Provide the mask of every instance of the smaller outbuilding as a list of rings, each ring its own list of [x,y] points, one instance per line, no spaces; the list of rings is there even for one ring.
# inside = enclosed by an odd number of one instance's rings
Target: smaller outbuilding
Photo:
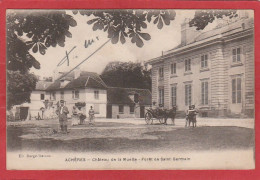
[[[138,118],[143,118],[145,114],[145,109],[150,108],[152,104],[151,101],[151,94],[150,90],[146,89],[129,88],[113,87],[109,87],[107,90],[107,118],[129,118],[133,117]]]

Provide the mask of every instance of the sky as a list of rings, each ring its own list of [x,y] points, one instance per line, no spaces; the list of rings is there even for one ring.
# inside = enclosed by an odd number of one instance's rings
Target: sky
[[[90,58],[81,65],[79,69],[86,71],[101,73],[105,67],[109,62],[116,61],[128,62],[129,61],[145,61],[160,56],[162,52],[171,49],[180,43],[181,23],[187,18],[193,18],[195,10],[176,10],[176,18],[169,26],[165,26],[160,30],[152,23],[148,25],[147,29],[143,29],[143,32],[149,33],[151,36],[151,40],[147,41],[144,40],[144,45],[141,49],[128,40],[123,46],[120,42],[116,44],[108,43]],[[77,27],[70,27],[70,31],[72,34],[72,38],[66,38],[65,47],[61,47],[57,46],[48,48],[45,55],[41,55],[40,53],[30,53],[41,63],[41,69],[39,70],[32,68],[31,72],[42,77],[48,77],[52,76],[54,71],[60,72],[69,70],[85,59],[105,42],[108,40],[107,33],[100,30],[94,31],[92,30],[92,26],[85,23],[92,17],[83,16],[79,14],[73,15],[70,10],[66,12],[72,15],[77,22]],[[70,51],[75,46],[77,47],[69,54],[70,64],[68,67],[66,62],[58,67],[58,63],[65,57],[66,51]],[[91,40],[92,38],[96,41],[86,49],[84,45],[85,40]],[[212,29],[217,24],[213,22],[214,23],[208,25],[204,31]]]

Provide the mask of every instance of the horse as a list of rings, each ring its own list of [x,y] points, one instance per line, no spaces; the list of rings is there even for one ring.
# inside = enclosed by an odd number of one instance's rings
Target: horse
[[[171,109],[167,110],[165,110],[164,115],[164,124],[167,125],[167,119],[170,118],[172,119],[173,125],[175,125],[175,119],[177,107],[175,106],[174,105]]]

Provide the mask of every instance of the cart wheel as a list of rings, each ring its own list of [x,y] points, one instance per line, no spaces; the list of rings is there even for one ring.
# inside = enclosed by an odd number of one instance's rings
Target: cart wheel
[[[149,112],[148,111],[145,115],[145,120],[147,124],[152,124],[152,114]]]
[[[163,117],[159,117],[159,121],[162,125],[164,122],[164,118]]]

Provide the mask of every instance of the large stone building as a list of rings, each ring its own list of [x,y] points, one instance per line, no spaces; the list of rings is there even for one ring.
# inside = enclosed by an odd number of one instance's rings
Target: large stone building
[[[200,115],[205,116],[254,116],[254,19],[245,15],[232,22],[219,24],[216,28],[206,32],[195,31],[195,27],[189,27],[189,20],[186,19],[181,26],[181,43],[176,47],[168,51],[164,52],[162,56],[149,60],[148,63],[152,65],[152,99],[153,105],[163,104],[165,108],[169,108],[175,104],[179,110],[183,112],[188,109],[188,105],[195,104],[200,111]]]

